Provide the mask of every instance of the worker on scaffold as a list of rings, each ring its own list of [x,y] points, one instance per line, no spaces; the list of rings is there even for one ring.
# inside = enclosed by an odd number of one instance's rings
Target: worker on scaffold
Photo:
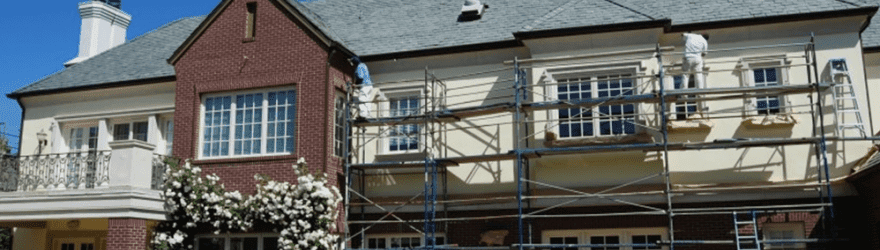
[[[709,35],[704,33],[702,34],[698,34],[687,32],[682,34],[682,38],[685,44],[685,51],[682,63],[682,69],[683,73],[682,82],[682,89],[688,88],[690,74],[694,75],[695,88],[704,89],[706,88],[703,70],[703,58],[707,53]],[[704,104],[701,111],[708,111],[708,105]]]
[[[362,62],[359,57],[355,56],[351,58],[352,63],[357,65],[356,68],[356,85],[360,87],[358,91],[358,99],[360,103],[358,107],[360,112],[358,113],[360,118],[370,118],[371,109],[369,95],[373,88],[371,79],[369,71],[365,63]]]

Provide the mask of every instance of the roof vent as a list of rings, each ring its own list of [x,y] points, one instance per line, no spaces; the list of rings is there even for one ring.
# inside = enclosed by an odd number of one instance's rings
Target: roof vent
[[[464,4],[463,4],[461,12],[460,21],[469,21],[479,19],[482,15],[484,11],[489,6],[482,4],[480,0],[465,0]]]

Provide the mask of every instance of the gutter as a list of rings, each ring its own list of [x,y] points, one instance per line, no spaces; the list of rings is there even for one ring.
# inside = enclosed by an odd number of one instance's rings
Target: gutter
[[[873,16],[878,10],[877,6],[863,7],[851,9],[837,10],[817,12],[801,13],[777,16],[737,19],[688,24],[672,25],[666,33],[684,32],[694,30],[716,29],[745,26],[759,25],[763,24],[812,20],[822,19],[863,15]],[[869,22],[860,29],[864,30]]]
[[[26,110],[21,100],[21,98],[14,98],[18,104],[21,110],[22,110],[20,120],[20,127],[18,143],[18,151],[16,152],[18,156],[22,156],[22,150],[23,150],[22,146],[24,138],[23,131],[23,126],[25,115]]]
[[[12,93],[5,95],[9,98],[14,99],[24,97],[43,95],[65,93],[72,92],[103,89],[119,87],[133,86],[151,84],[176,81],[176,75],[170,75],[172,76],[167,76],[151,78],[131,80],[107,83],[96,84],[83,86],[79,86],[63,88],[31,91],[22,93]]]

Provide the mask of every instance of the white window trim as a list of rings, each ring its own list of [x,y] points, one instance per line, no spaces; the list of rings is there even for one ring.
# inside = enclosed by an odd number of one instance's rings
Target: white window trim
[[[694,114],[700,113],[702,106],[705,101],[698,101],[694,102],[671,102],[667,103],[667,110],[674,113],[680,105],[685,105],[685,103],[695,103],[692,105],[696,105],[696,110]],[[674,90],[675,77],[684,77],[681,75],[667,75],[664,81],[668,80],[673,88]],[[683,121],[688,119],[681,120],[676,118],[678,114],[672,114],[669,118],[670,121]],[[695,84],[694,88],[697,88],[696,83],[694,77],[689,77],[689,83],[681,83],[689,85],[691,81]],[[704,73],[704,80],[707,79],[707,75]],[[708,69],[704,67],[704,71]],[[687,88],[690,89],[690,87]]]
[[[394,99],[409,97],[417,97],[419,100],[419,108],[418,113],[422,114],[425,103],[424,98],[425,94],[423,90],[416,87],[409,88],[404,88],[397,90],[384,90],[384,98],[379,103],[379,114],[383,117],[391,117],[390,102]],[[390,143],[389,138],[391,130],[388,126],[381,126],[379,131],[382,131],[381,138],[378,143],[380,148],[379,155],[397,155],[410,154],[422,152],[425,150],[425,136],[421,133],[424,128],[421,124],[415,124],[419,127],[418,144],[418,149],[391,151],[389,148]]]
[[[545,84],[545,93],[549,93],[545,96],[545,101],[556,101],[558,96],[557,83],[557,79],[566,79],[580,77],[595,77],[600,75],[619,74],[630,74],[633,76],[632,81],[634,95],[641,93],[642,89],[639,88],[642,83],[642,78],[637,77],[643,69],[641,63],[629,63],[624,66],[602,67],[583,69],[572,69],[568,68],[552,69],[548,69],[546,72],[549,77],[544,80]],[[598,111],[598,105],[591,108],[594,115],[592,118],[593,122],[593,136],[561,137],[559,116],[558,109],[548,110],[548,116],[554,131],[558,135],[557,140],[574,140],[588,138],[613,137],[618,137],[631,136],[631,134],[611,135],[601,135],[599,123],[601,117]],[[644,119],[639,115],[643,113],[641,105],[637,103],[632,103],[635,107],[635,124],[644,124]],[[598,81],[591,80],[591,93],[594,98],[598,95]],[[643,129],[640,125],[635,125],[635,134],[639,134]]]
[[[343,116],[344,116],[346,111],[345,108],[346,104],[345,100],[345,96],[342,92],[336,91],[334,98],[333,126],[332,133],[333,131],[333,151],[332,155],[338,157],[343,157],[345,144],[347,136],[343,134],[342,140],[338,142],[336,133],[337,125],[337,116],[340,111],[339,107],[337,107],[337,101],[341,101],[342,103],[341,111]],[[337,143],[341,144],[340,147],[342,147],[340,154],[337,154]],[[342,118],[342,122],[341,126],[343,127],[343,133],[345,129],[345,117]]]
[[[173,116],[168,116],[160,118],[161,123],[160,127],[161,127],[160,132],[161,136],[160,141],[162,142],[161,149],[162,154],[169,156],[173,154],[173,152],[169,152],[169,147],[173,147],[173,140],[174,135],[173,133],[174,121]],[[169,131],[169,123],[171,123],[171,131]],[[171,140],[168,140],[169,134],[171,135]]]
[[[762,232],[763,236],[763,240],[771,240],[771,231],[789,230],[793,231],[793,239],[804,239],[805,237],[804,226],[803,222],[787,222],[785,223],[767,223],[763,225]],[[794,246],[789,247],[788,249],[794,248],[797,249],[806,249],[806,243],[795,243]],[[765,247],[764,249],[786,249],[782,247],[773,245],[768,243],[764,243]]]
[[[95,250],[100,249],[94,238],[80,237],[82,238],[57,238],[53,240],[52,248],[53,250],[57,249],[61,250],[61,244],[67,244],[72,243],[75,245],[75,249],[81,249],[81,244],[93,244]]]
[[[96,145],[96,147],[85,150],[77,149],[75,150],[70,147],[72,140],[74,140],[73,129],[83,129],[83,145],[88,145],[89,135],[90,131],[89,131],[92,127],[96,127],[98,129],[96,137],[98,140],[98,144],[100,143],[100,137],[101,137],[99,124],[96,120],[95,122],[85,122],[73,124],[65,124],[61,132],[62,136],[65,140],[62,146],[66,153],[83,153],[91,151],[96,151],[101,145]]]
[[[198,235],[195,237],[196,241],[194,243],[194,249],[199,250],[198,241],[199,239],[212,238],[220,238],[224,239],[224,250],[229,250],[231,247],[231,238],[251,238],[255,237],[258,238],[258,249],[265,249],[263,239],[271,237],[280,237],[280,234],[266,233],[256,233],[236,234],[232,234],[226,233],[228,234],[213,235],[215,234],[205,235]]]
[[[386,247],[378,247],[381,248],[390,248],[391,238],[402,238],[406,237],[409,238],[413,238],[418,237],[420,240],[420,245],[425,247],[425,239],[424,235],[417,233],[396,233],[394,234],[373,234],[367,235],[362,243],[364,248],[368,248],[370,239],[385,239],[386,243]],[[435,237],[443,237],[445,241],[443,245],[450,244],[448,238],[445,233],[441,233],[437,232],[439,233],[435,233]],[[438,243],[437,245],[442,245]]]
[[[563,230],[546,230],[542,232],[542,244],[550,244],[550,237],[577,237],[579,244],[589,244],[590,237],[597,236],[618,236],[620,240],[620,244],[631,244],[632,236],[637,235],[659,235],[663,241],[668,241],[668,236],[667,229],[662,227],[658,227],[654,228],[626,228],[604,229],[585,229]],[[632,249],[632,247],[621,247],[620,250]],[[667,245],[662,247],[662,249],[668,249]],[[582,250],[587,250],[590,248],[578,248]]]
[[[255,90],[233,91],[218,93],[206,94],[201,96],[199,107],[198,132],[197,159],[204,160],[249,158],[258,157],[291,155],[296,153],[296,148],[298,145],[300,132],[299,129],[299,115],[301,112],[298,106],[300,105],[299,90],[291,85],[286,87],[280,87]],[[293,119],[295,130],[294,135],[294,147],[292,152],[270,153],[266,153],[267,136],[268,128],[268,92],[289,91],[293,90],[296,95],[296,102],[294,106],[296,109],[294,120]],[[235,96],[240,95],[255,94],[258,93],[263,93],[263,103],[261,107],[262,111],[260,150],[261,154],[239,155],[234,155],[235,131],[235,120],[236,116],[235,112],[237,107]],[[227,156],[203,156],[204,138],[205,102],[207,98],[216,97],[222,97],[224,96],[231,96],[233,100],[230,107],[230,129],[228,141],[229,143],[229,151]]]
[[[790,79],[788,71],[791,60],[786,59],[786,55],[781,54],[779,55],[773,55],[758,57],[750,57],[742,58],[740,61],[741,72],[743,81],[743,86],[750,87],[755,87],[754,70],[757,69],[776,68],[777,80],[780,86],[786,86],[790,85]],[[758,115],[757,106],[757,96],[755,97],[745,98],[744,102],[745,102],[744,108],[747,114],[754,115]],[[779,113],[789,113],[787,109],[791,108],[786,95],[778,95],[779,103]],[[777,114],[768,114],[772,116]]]

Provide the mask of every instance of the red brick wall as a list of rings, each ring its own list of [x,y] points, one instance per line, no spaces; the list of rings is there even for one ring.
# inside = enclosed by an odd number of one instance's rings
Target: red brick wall
[[[123,250],[146,249],[147,245],[147,231],[146,220],[140,219],[118,218],[110,218],[109,221],[106,248],[108,250]]]
[[[202,167],[205,174],[217,174],[227,189],[249,194],[255,190],[254,174],[268,174],[273,180],[295,182],[295,174],[291,167],[299,157],[305,157],[312,170],[327,171],[332,185],[336,185],[336,173],[342,171],[340,162],[332,156],[333,97],[335,92],[330,84],[335,82],[340,86],[350,79],[352,68],[346,61],[346,56],[325,46],[297,20],[270,0],[237,0],[230,3],[207,28],[175,65],[177,75],[174,155],[183,158],[197,158],[198,154],[201,97],[206,94],[232,92],[239,90],[258,89],[277,87],[294,87],[297,93],[296,134],[295,152],[289,156],[255,157],[221,160],[195,160],[194,164]],[[247,13],[246,5],[250,2],[257,2],[256,35],[253,41],[243,42]],[[328,67],[328,57],[333,54],[332,63]]]

